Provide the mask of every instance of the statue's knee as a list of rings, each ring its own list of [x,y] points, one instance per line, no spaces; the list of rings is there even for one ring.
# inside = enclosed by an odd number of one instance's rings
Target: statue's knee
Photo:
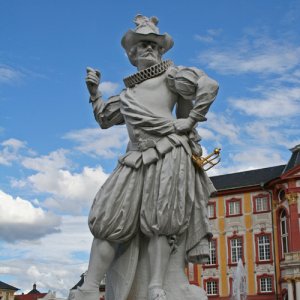
[[[93,245],[94,243],[96,250],[96,251],[100,257],[100,258],[102,261],[106,261],[111,260],[115,253],[116,245],[113,243],[106,240],[94,239]]]

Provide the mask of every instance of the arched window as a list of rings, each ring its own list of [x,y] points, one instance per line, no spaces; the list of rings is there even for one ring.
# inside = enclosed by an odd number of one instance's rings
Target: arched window
[[[285,209],[283,209],[280,213],[280,226],[281,244],[282,256],[289,251],[288,242],[288,225],[287,214]]]

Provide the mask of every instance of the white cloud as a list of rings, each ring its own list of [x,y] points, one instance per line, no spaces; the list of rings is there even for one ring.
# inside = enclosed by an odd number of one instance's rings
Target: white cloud
[[[111,158],[115,157],[120,154],[120,150],[125,147],[128,141],[128,134],[126,128],[123,126],[115,126],[106,130],[101,130],[98,128],[91,128],[74,131],[67,133],[64,138],[71,140],[77,143],[76,149],[86,154],[96,157]]]
[[[195,39],[201,42],[208,43],[210,43],[214,41],[214,38],[212,36],[206,35],[201,35],[197,34],[196,36],[195,34]]]
[[[15,161],[21,158],[20,157],[19,151],[24,148],[26,148],[26,143],[23,141],[16,139],[11,138],[11,139],[6,140],[4,141],[0,144],[2,149],[0,149],[0,165],[9,165],[14,161]]]
[[[34,207],[32,203],[19,197],[14,199],[13,197],[0,190],[0,238],[7,241],[13,242],[17,240],[32,240],[37,239],[45,235],[59,231],[60,218],[50,213],[45,211],[41,208]]]
[[[201,125],[202,124],[198,125],[197,130],[200,136],[203,140],[215,140],[216,138],[214,132],[210,130],[201,126]]]
[[[300,69],[295,68],[295,69],[289,72],[284,73],[280,74],[277,78],[272,78],[272,85],[274,86],[284,84],[291,84],[295,86],[299,86],[300,84]]]
[[[13,139],[2,142],[3,148],[1,153],[5,163],[7,164],[14,160],[18,160],[24,168],[28,169],[30,173],[27,177],[19,178],[10,178],[10,185],[14,188],[24,189],[28,192],[38,195],[42,202],[36,201],[31,203],[37,204],[44,208],[50,209],[59,212],[64,212],[79,214],[88,209],[96,193],[105,181],[108,176],[103,170],[101,166],[92,167],[84,166],[77,171],[71,171],[75,166],[66,155],[70,155],[71,150],[61,149],[52,152],[47,155],[32,157],[24,156],[18,153],[19,149],[25,147],[23,142]],[[112,130],[112,135],[101,135],[99,140],[93,141],[99,135],[95,133],[102,131],[99,129],[85,134],[85,130],[71,133],[71,138],[77,139],[83,144],[78,147],[83,151],[100,153],[107,157],[117,155],[112,151],[125,145],[122,138],[127,139],[127,134],[125,138],[124,130]]]
[[[266,146],[266,147],[257,146],[257,147],[249,145],[250,146],[241,148],[237,151],[232,152],[227,154],[229,157],[223,165],[222,160],[220,164],[208,171],[209,176],[214,176],[224,174],[228,174],[238,172],[264,168],[288,163],[282,157],[278,149],[274,148],[271,149]]]
[[[24,148],[26,145],[27,144],[23,141],[16,139],[13,138],[6,140],[0,144],[3,146],[5,146],[10,147],[17,150],[17,149]]]
[[[51,195],[49,198],[44,201],[43,206],[60,211],[65,212],[80,213],[85,209],[89,208],[96,193],[108,177],[101,167],[92,168],[88,167],[84,167],[81,173],[72,173],[66,170],[56,170],[53,172],[38,173],[29,177],[28,181],[32,186],[36,192],[47,193]]]
[[[208,29],[205,34],[202,35],[198,34],[195,35],[195,39],[201,42],[208,43],[214,42],[217,36],[219,36],[222,31],[221,29]]]
[[[26,180],[22,179],[19,179],[13,178],[10,180],[10,184],[12,188],[22,188],[26,187]]]
[[[49,155],[46,155],[38,157],[26,157],[22,160],[22,164],[25,168],[37,171],[46,172],[44,171],[55,170],[61,168],[70,167],[71,163],[66,157],[66,155],[68,151],[64,149],[60,149],[50,153]]]
[[[271,118],[293,116],[299,115],[300,111],[300,87],[285,87],[281,86],[267,89],[263,91],[260,97],[250,98],[233,98],[229,99],[230,104],[235,108],[249,115],[252,115],[257,117],[266,118],[264,117]]]
[[[3,65],[1,66],[0,64],[0,83],[6,83],[15,82],[15,81],[20,79],[23,75],[22,72],[19,71],[15,69],[8,66]]]
[[[212,49],[199,54],[198,59],[201,63],[207,64],[209,68],[217,71],[223,74],[259,73],[274,74],[281,74],[295,68],[300,62],[300,46],[289,43],[287,41],[273,40],[265,36],[251,36],[250,38],[246,37],[240,41],[231,44],[229,48],[216,49]]]
[[[87,220],[87,216],[62,216],[61,232],[46,236],[42,238],[37,242],[16,241],[16,243],[12,244],[5,243],[1,245],[0,256],[2,252],[7,258],[1,262],[0,273],[4,274],[8,274],[14,278],[14,284],[24,292],[29,291],[32,287],[33,282],[37,282],[37,288],[42,292],[46,292],[50,290],[58,291],[58,295],[66,297],[70,288],[78,282],[82,273],[87,270],[88,258],[92,240],[92,236],[88,229]]]
[[[281,154],[276,151],[272,151],[271,152],[269,148],[249,147],[250,148],[246,149],[240,153],[239,153],[232,155],[232,159],[238,167],[238,171],[255,169],[259,168],[270,167],[275,165],[286,164],[286,161],[282,159]]]
[[[119,85],[118,83],[108,82],[110,81],[106,81],[101,83],[100,82],[99,88],[102,93],[109,96],[115,95],[119,87]]]
[[[26,187],[38,194],[44,194],[49,195],[47,199],[41,203],[42,206],[56,211],[65,212],[80,213],[91,205],[92,200],[100,186],[104,183],[108,176],[100,166],[93,168],[85,166],[80,172],[70,172],[71,162],[66,158],[67,150],[61,149],[44,156],[31,158],[23,158],[22,165],[26,168],[37,172],[22,180],[15,179],[11,181],[11,186],[22,188]]]
[[[245,131],[249,136],[252,141],[256,144],[272,146],[274,147],[278,146],[282,146],[286,148],[290,148],[300,143],[300,139],[299,135],[300,129],[300,124],[296,124],[295,123],[296,127],[286,125],[284,120],[275,120],[275,121],[269,119],[257,120],[250,123],[245,123]]]
[[[216,141],[220,141],[221,139],[225,138],[231,142],[235,143],[239,143],[239,131],[240,131],[239,127],[234,124],[232,119],[231,119],[224,114],[218,114],[211,112],[210,111],[207,115],[208,120],[205,124],[205,125],[208,129],[208,131],[202,131],[202,134],[210,134],[209,138],[210,136],[211,140],[214,136]],[[213,135],[208,132],[214,131],[214,135]],[[201,134],[201,128],[200,130],[200,136]]]

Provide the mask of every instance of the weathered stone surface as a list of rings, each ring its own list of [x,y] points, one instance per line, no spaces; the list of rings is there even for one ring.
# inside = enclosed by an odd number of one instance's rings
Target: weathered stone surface
[[[86,81],[95,117],[101,128],[106,129],[115,125],[126,124],[130,141],[125,155],[119,158],[119,164],[96,195],[89,217],[89,225],[94,238],[87,275],[83,285],[75,296],[77,300],[97,300],[97,290],[103,276],[107,273],[106,300],[183,300],[207,300],[204,290],[190,284],[184,272],[185,261],[201,263],[207,259],[209,253],[208,244],[211,232],[206,210],[209,197],[215,190],[204,170],[193,164],[192,155],[201,157],[202,149],[198,143],[200,139],[195,129],[196,123],[206,121],[205,116],[218,93],[218,84],[202,71],[194,67],[175,66],[171,61],[162,61],[162,55],[173,46],[173,40],[167,33],[159,34],[157,17],[149,18],[139,15],[135,19],[136,28],[125,33],[122,43],[131,63],[139,69],[137,73],[124,79],[126,88],[118,95],[104,102],[98,89],[101,75],[99,71],[88,67]],[[176,116],[172,113],[176,107]]]

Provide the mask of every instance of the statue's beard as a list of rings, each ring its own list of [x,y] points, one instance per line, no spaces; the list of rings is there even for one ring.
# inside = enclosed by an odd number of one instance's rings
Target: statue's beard
[[[161,62],[161,58],[154,54],[155,53],[149,52],[138,57],[138,61],[139,65],[144,65],[144,68],[146,68],[159,63]]]

